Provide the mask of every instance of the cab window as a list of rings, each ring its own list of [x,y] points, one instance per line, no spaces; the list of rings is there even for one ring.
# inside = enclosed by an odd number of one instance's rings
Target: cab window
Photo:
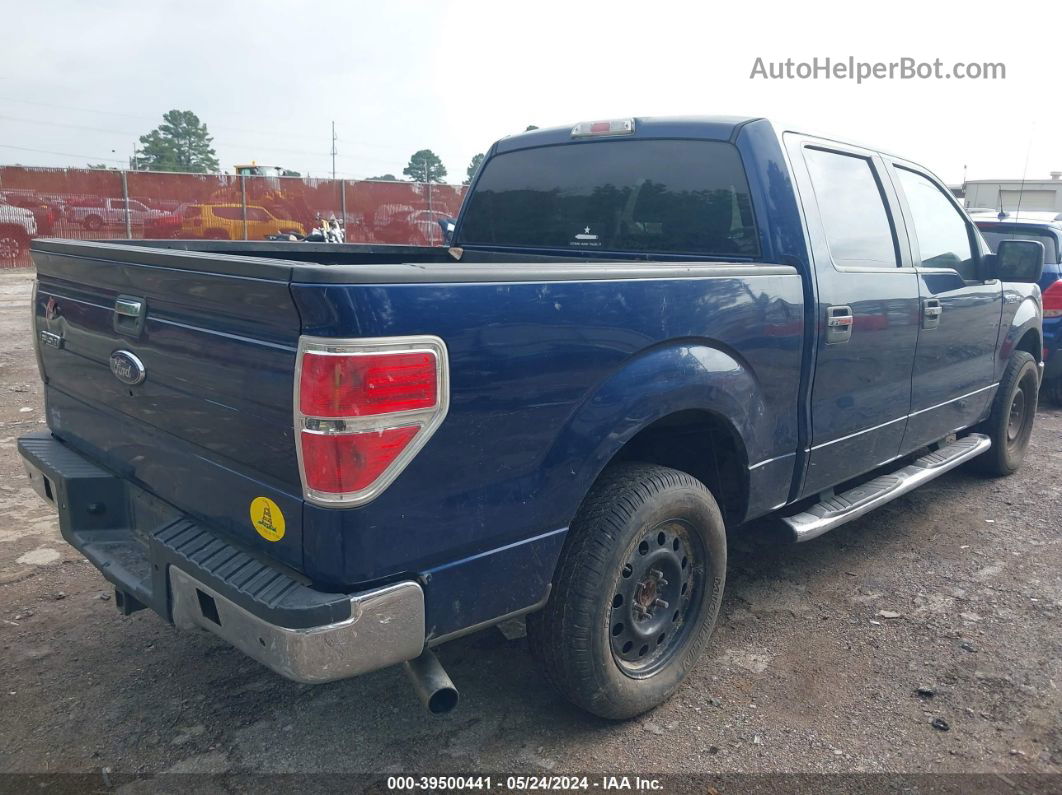
[[[463,212],[461,244],[559,249],[577,253],[602,252],[666,253],[748,259],[759,255],[758,237],[754,221],[748,183],[738,151],[731,143],[661,139],[575,143],[520,150],[496,155],[486,162]]]
[[[953,268],[967,281],[977,280],[977,262],[972,247],[969,227],[961,213],[938,186],[922,175],[897,165],[896,172],[912,217],[922,267]]]
[[[242,221],[243,219],[242,207],[220,205],[212,207],[212,212],[214,216],[227,220]]]
[[[899,265],[896,241],[879,182],[869,159],[861,156],[809,147],[804,152],[819,209],[819,213],[832,258],[837,267],[894,268]]]

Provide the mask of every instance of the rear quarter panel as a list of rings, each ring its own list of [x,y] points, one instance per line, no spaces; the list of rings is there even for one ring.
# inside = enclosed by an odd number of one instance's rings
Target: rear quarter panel
[[[451,396],[449,415],[435,435],[390,488],[368,506],[347,510],[304,507],[304,565],[313,579],[347,583],[427,570],[554,532],[563,533],[595,477],[629,438],[657,418],[685,408],[702,408],[731,418],[745,442],[748,465],[779,458],[787,472],[776,484],[783,501],[797,445],[797,402],[804,328],[801,278],[793,270],[787,275],[594,281],[365,285],[291,285],[306,335],[345,337],[436,334],[446,342],[450,360]],[[553,559],[534,562],[538,579],[549,580],[560,544],[542,546]],[[474,624],[475,610],[447,617],[457,627]],[[522,572],[505,566],[490,573],[510,581]]]

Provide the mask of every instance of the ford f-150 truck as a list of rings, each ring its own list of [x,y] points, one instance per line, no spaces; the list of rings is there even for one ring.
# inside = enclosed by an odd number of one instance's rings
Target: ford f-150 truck
[[[433,712],[452,708],[458,695],[430,649],[446,640],[525,614],[530,647],[547,678],[572,701],[596,715],[623,719],[656,706],[676,689],[709,641],[723,595],[728,535],[757,518],[772,517],[799,542],[833,529],[967,461],[996,476],[1019,467],[1032,430],[1040,376],[1042,243],[1001,241],[993,254],[943,184],[923,167],[886,153],[774,127],[763,118],[625,118],[531,132],[495,142],[470,188],[448,248],[200,241],[104,243],[36,241],[33,316],[49,431],[18,441],[33,487],[57,506],[62,534],[114,584],[121,611],[148,607],[181,629],[204,628],[286,677],[312,684],[404,662],[421,698]]]

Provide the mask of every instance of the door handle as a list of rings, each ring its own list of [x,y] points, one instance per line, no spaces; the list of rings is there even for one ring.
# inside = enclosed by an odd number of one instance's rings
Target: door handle
[[[826,344],[836,344],[848,342],[851,337],[852,329],[854,325],[854,316],[850,306],[828,306],[827,311],[827,319]]]
[[[923,314],[922,329],[934,329],[939,327],[940,319],[943,309],[939,299],[931,298],[923,300]]]

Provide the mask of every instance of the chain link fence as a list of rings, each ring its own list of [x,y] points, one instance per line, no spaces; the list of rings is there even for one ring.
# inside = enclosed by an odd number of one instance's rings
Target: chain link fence
[[[155,172],[0,166],[0,268],[30,266],[28,247],[32,238],[49,237],[72,239],[204,239],[261,240],[274,234],[309,234],[321,219],[334,217],[343,221],[347,242],[419,245],[442,245],[440,220],[457,216],[465,187],[431,183],[339,180],[293,177],[180,174]]]

